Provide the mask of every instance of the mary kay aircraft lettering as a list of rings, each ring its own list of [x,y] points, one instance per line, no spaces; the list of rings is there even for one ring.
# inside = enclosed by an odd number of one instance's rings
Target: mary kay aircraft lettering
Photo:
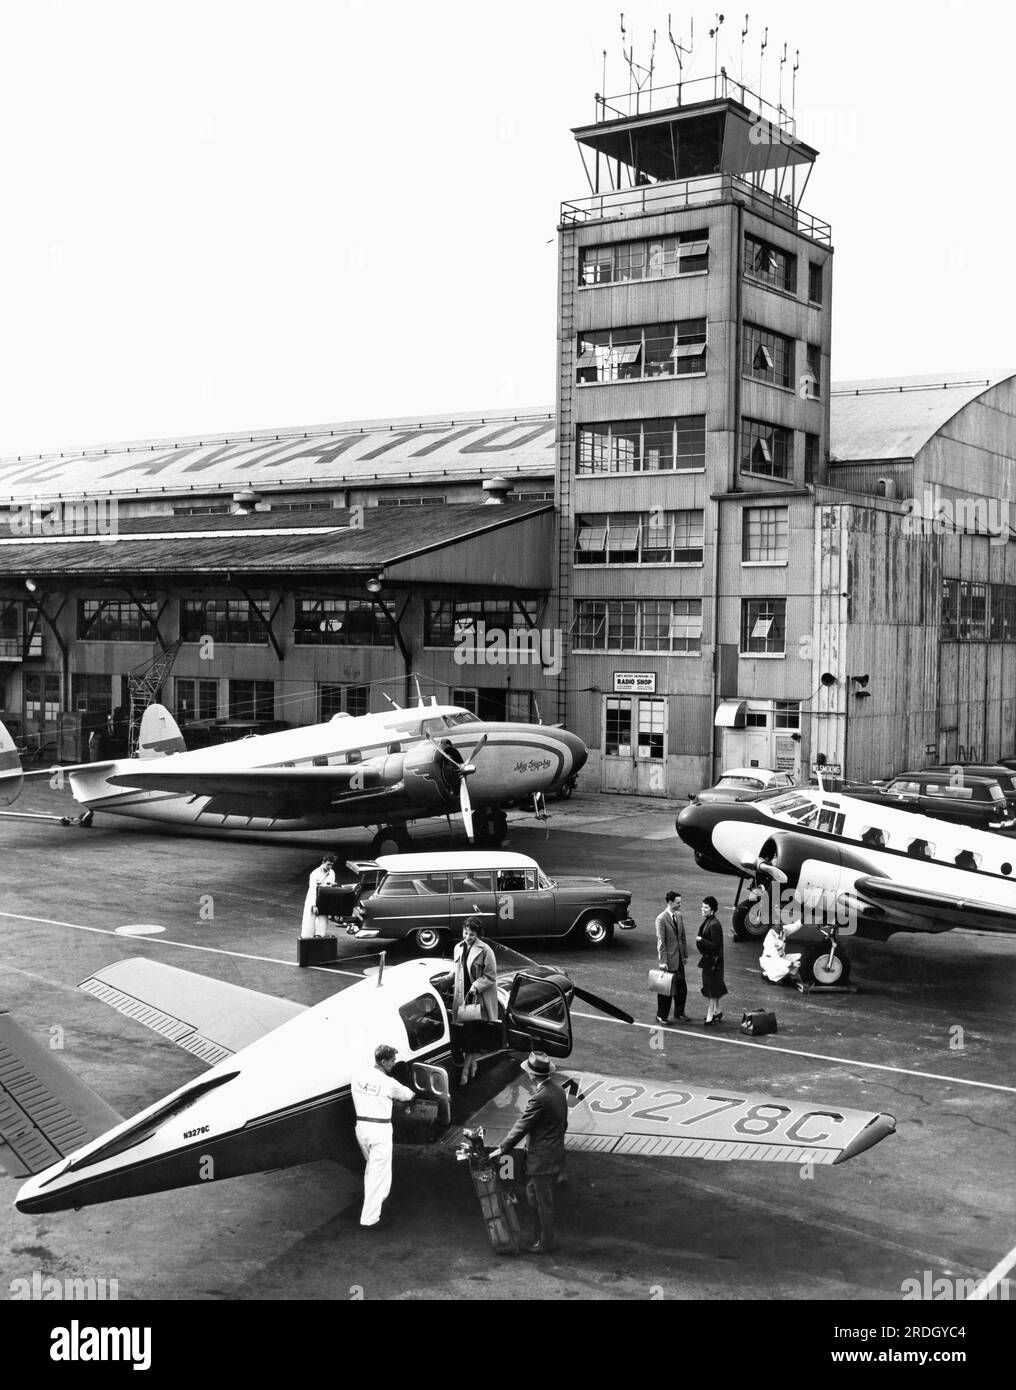
[[[739,938],[764,936],[775,918],[800,923],[794,943],[822,942],[806,953],[806,964],[817,983],[845,982],[851,961],[839,938],[851,935],[883,941],[896,932],[940,933],[961,925],[1001,933],[1016,932],[1016,843],[1004,836],[819,789],[804,788],[751,802],[688,805],[676,819],[678,834],[693,849],[699,867],[738,876],[750,884],[747,900],[735,907],[734,930]]]
[[[586,761],[587,747],[579,737],[552,725],[481,721],[461,707],[434,704],[359,716],[337,715],[327,723],[257,736],[212,748],[188,752],[176,721],[161,704],[145,710],[136,757],[23,773],[13,738],[0,723],[0,802],[10,805],[18,798],[24,779],[65,776],[75,800],[86,808],[76,823],[87,826],[95,812],[223,830],[292,831],[378,825],[372,850],[379,854],[398,852],[410,844],[406,823],[461,810],[469,839],[498,845],[507,831],[503,805],[553,792],[576,774]],[[18,811],[5,813],[19,818],[64,819]]]
[[[378,973],[309,1008],[147,959],[129,958],[95,972],[80,988],[175,1042],[208,1065],[205,1075],[125,1120],[5,1013],[0,1018],[0,1169],[27,1178],[14,1203],[24,1213],[46,1213],[329,1158],[359,1168],[350,1079],[371,1060],[373,1040],[383,1036],[399,1049],[401,1075],[418,1097],[395,1125],[396,1142],[456,1147],[465,1125],[484,1125],[486,1144],[498,1145],[518,1113],[521,1060],[534,1046],[557,1058],[572,1053],[570,1002],[574,996],[628,1024],[632,1016],[577,986],[561,972],[507,952],[523,965],[497,971],[500,1019],[488,1024],[490,1058],[470,1082],[452,1087],[451,1035],[452,962],[414,959]],[[569,1101],[568,1147],[597,1153],[836,1165],[863,1152],[895,1131],[894,1117],[823,1104],[661,1082],[567,1072],[559,1076]]]

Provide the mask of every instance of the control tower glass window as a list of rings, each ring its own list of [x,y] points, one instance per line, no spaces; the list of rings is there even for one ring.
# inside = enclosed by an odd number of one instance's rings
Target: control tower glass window
[[[706,367],[706,319],[692,319],[683,321],[636,327],[587,331],[579,336],[577,347],[577,381],[589,384],[663,376],[704,374]]]
[[[793,453],[793,432],[785,428],[757,420],[743,419],[741,435],[741,471],[767,477],[786,478],[790,476]]]

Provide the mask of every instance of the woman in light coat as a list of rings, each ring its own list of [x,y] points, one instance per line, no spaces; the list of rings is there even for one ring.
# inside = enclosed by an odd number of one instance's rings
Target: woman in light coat
[[[454,952],[454,983],[451,1024],[460,1029],[460,1046],[465,1055],[459,1084],[467,1083],[475,1074],[482,1051],[491,1038],[487,1024],[498,1022],[499,1013],[496,977],[497,971],[495,953],[483,940],[483,928],[479,918],[470,916],[463,923],[463,937]],[[476,1023],[460,1022],[459,1017],[463,1004],[479,1004],[481,1011],[481,1019]]]
[[[317,868],[311,872],[303,910],[301,926],[301,937],[305,939],[325,935],[325,919],[317,914],[317,889],[322,886],[334,886],[336,882],[334,867],[336,855],[326,854]]]

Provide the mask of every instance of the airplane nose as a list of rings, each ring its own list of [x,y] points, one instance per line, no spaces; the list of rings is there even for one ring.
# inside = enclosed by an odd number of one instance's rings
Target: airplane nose
[[[571,769],[572,774],[577,773],[588,760],[588,747],[581,738],[565,730],[560,730],[560,735],[571,757],[572,764]]]
[[[694,850],[708,850],[711,846],[712,817],[708,809],[696,803],[692,803],[681,811],[676,819],[675,826],[679,837]]]

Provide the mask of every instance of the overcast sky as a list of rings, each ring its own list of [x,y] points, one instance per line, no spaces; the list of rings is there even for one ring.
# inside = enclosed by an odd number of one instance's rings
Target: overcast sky
[[[554,407],[556,230],[560,202],[589,191],[570,128],[592,120],[607,50],[607,93],[627,91],[616,0],[470,0],[173,0],[0,0],[0,366],[0,456],[71,445],[461,411]],[[1011,91],[1016,11],[980,0],[853,0],[848,6],[774,0],[751,8],[743,64],[749,84],[758,86],[761,34],[769,26],[762,90],[775,99],[783,42],[790,46],[782,87],[786,105],[796,49],[798,134],[821,151],[804,207],[832,224],[834,245],[833,378],[1014,368]],[[647,63],[656,25],[656,84],[676,79],[665,6],[629,0],[624,17],[637,62]],[[676,34],[687,42],[693,14],[696,46],[685,77],[713,73],[712,11],[671,6]],[[742,9],[721,26],[719,59],[733,75],[741,70]]]

